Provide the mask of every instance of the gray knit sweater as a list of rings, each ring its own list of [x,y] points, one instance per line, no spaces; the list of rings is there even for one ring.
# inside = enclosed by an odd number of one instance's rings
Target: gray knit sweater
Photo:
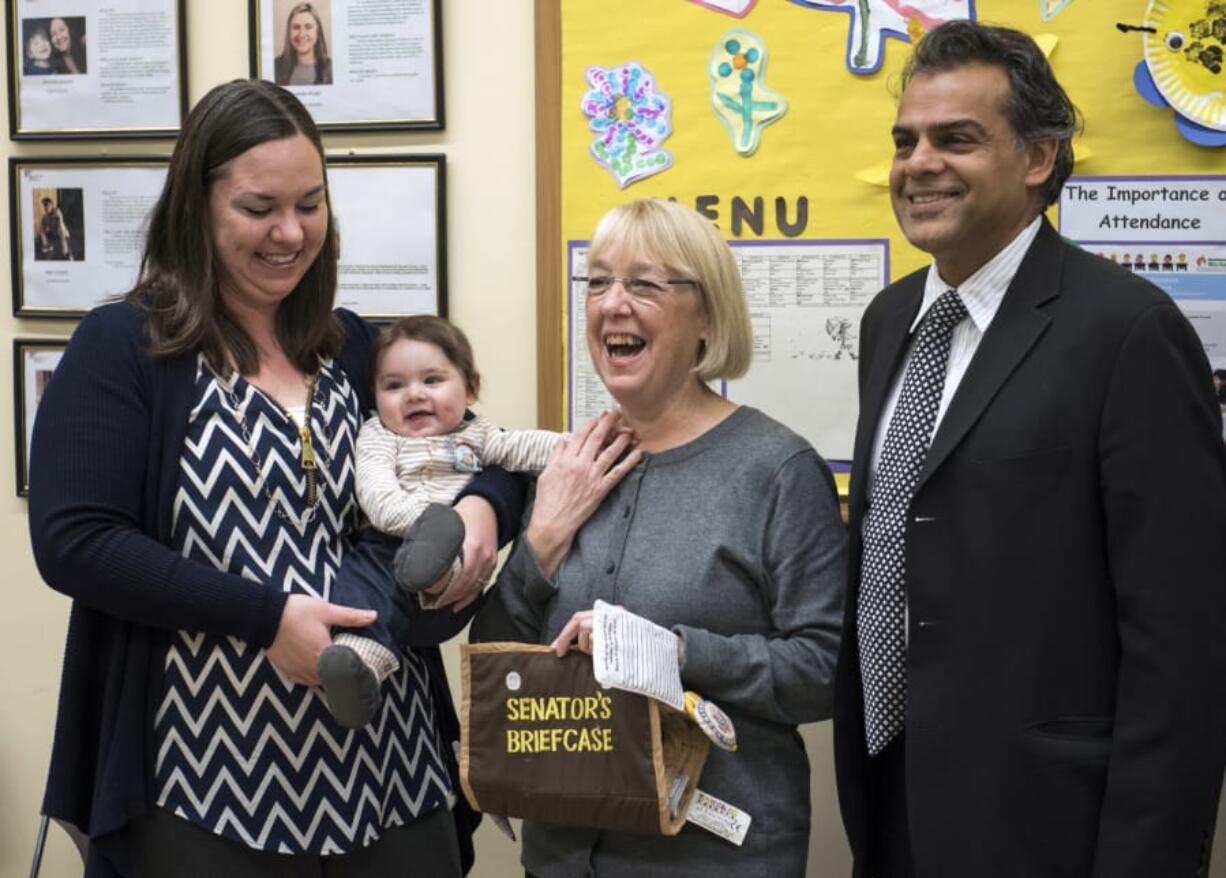
[[[529,545],[521,540],[498,578],[496,590],[473,624],[472,639],[549,642],[576,611],[590,609],[598,597],[671,628],[685,640],[684,684],[723,707],[736,725],[739,748],[734,754],[713,748],[698,787],[752,815],[752,823],[742,848],[689,824],[674,838],[526,823],[522,863],[539,878],[687,876],[803,876],[809,835],[809,765],[796,724],[829,718],[843,604],[846,538],[829,469],[806,441],[757,410],[742,406],[721,423],[685,446],[643,457],[581,529],[553,580],[544,576]]]

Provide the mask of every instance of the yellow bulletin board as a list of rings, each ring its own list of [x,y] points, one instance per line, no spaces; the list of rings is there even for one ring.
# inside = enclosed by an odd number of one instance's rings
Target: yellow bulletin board
[[[729,241],[800,239],[877,240],[888,242],[888,281],[927,265],[927,257],[907,244],[895,224],[884,179],[891,156],[897,74],[912,45],[899,39],[885,39],[880,70],[864,76],[848,70],[850,14],[783,0],[760,0],[740,19],[688,0],[620,0],[612,4],[585,0],[537,0],[537,59],[539,418],[542,424],[560,428],[568,410],[568,242],[587,240],[600,216],[612,206],[640,197],[662,197],[705,208]],[[1076,175],[1218,175],[1226,173],[1226,149],[1201,148],[1182,138],[1173,125],[1172,111],[1148,104],[1134,89],[1133,72],[1143,53],[1141,34],[1119,32],[1115,23],[1142,25],[1148,4],[1142,0],[1073,0],[1046,22],[1040,8],[1059,5],[1051,0],[947,0],[910,6],[970,8],[978,21],[1013,27],[1055,43],[1049,56],[1057,75],[1085,117],[1085,132],[1077,141]],[[594,136],[581,109],[589,66],[613,67],[637,61],[671,101],[672,132],[662,145],[672,156],[672,167],[623,188],[588,152]],[[763,130],[757,151],[742,157],[711,105],[708,58],[725,33],[741,27],[760,38],[767,49],[764,84],[787,98],[787,113]],[[788,424],[788,411],[802,406],[827,411],[837,399],[837,416],[854,422],[855,412],[819,384],[799,399],[791,392],[764,410]],[[733,230],[733,209],[751,208],[758,197],[763,203],[761,233],[745,222]],[[806,200],[807,220],[797,232],[798,206]],[[776,220],[776,202],[783,204],[787,235]]]

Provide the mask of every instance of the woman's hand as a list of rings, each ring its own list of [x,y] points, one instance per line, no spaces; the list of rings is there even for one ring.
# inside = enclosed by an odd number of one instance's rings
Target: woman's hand
[[[560,657],[564,657],[573,644],[581,651],[591,654],[593,647],[593,628],[594,610],[576,612],[549,645]],[[685,640],[679,635],[675,635],[677,639],[677,651],[678,665],[683,666],[685,662]]]
[[[311,686],[319,685],[317,664],[320,653],[332,643],[331,630],[332,626],[363,627],[375,621],[377,615],[375,611],[337,605],[307,595],[295,594],[289,596],[283,609],[274,642],[266,649],[266,655],[275,668],[294,683]]]
[[[550,645],[560,658],[565,656],[573,644],[581,651],[591,654],[592,650],[593,610],[575,612]]]
[[[600,416],[585,424],[569,438],[560,442],[538,480],[532,515],[525,535],[544,574],[551,578],[569,550],[575,534],[602,502],[609,492],[641,459],[642,451],[634,449],[618,460],[633,445],[633,436],[621,427],[618,413],[603,412]]]
[[[463,498],[453,507],[465,524],[465,537],[462,547],[462,566],[450,580],[439,596],[437,607],[451,606],[455,612],[459,612],[476,600],[490,580],[497,562],[497,517],[490,503],[478,495],[470,495]],[[431,588],[426,593],[433,593]]]

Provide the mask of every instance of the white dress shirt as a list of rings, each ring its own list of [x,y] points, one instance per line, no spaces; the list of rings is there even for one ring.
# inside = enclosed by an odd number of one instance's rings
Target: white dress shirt
[[[969,314],[953,330],[944,386],[933,428],[934,435],[972,359],[1024,257],[1041,227],[1041,218],[1037,217],[1022,232],[956,289]],[[921,306],[910,328],[909,349],[894,379],[877,423],[868,476],[870,489],[879,461],[888,426],[897,404],[915,336],[915,330],[940,295],[954,287],[941,279],[935,262],[928,273]]]

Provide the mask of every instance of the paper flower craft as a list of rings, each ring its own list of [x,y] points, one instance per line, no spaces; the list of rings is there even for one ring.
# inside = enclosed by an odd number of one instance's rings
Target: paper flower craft
[[[724,34],[715,45],[708,62],[708,72],[711,83],[711,102],[717,116],[728,130],[736,151],[743,156],[749,156],[757,149],[763,128],[783,115],[787,109],[787,101],[782,95],[765,87],[763,80],[766,60],[766,46],[760,37],[746,30],[734,29]]]
[[[736,18],[744,18],[756,4],[758,0],[689,0],[696,4],[720,12],[724,13]]]
[[[598,135],[589,146],[593,157],[611,173],[621,188],[672,166],[672,154],[659,145],[671,134],[671,103],[667,96],[655,90],[652,75],[637,62],[630,61],[614,68],[589,67],[584,75],[591,87],[582,98],[581,107],[591,130]]]
[[[886,36],[913,42],[929,30],[949,20],[962,19],[975,20],[974,0],[791,0],[800,5],[824,11],[836,11],[848,13],[851,19],[848,37],[847,66],[852,73],[864,75],[876,72],[882,64]]]
[[[1044,22],[1049,22],[1064,9],[1073,2],[1071,0],[1039,0],[1040,16]]]
[[[1140,96],[1158,107],[1173,108],[1176,128],[1183,137],[1199,145],[1214,147],[1226,146],[1226,7],[1226,0],[1150,0],[1142,28],[1119,25],[1121,30],[1142,30],[1144,59],[1134,68],[1133,83]]]

